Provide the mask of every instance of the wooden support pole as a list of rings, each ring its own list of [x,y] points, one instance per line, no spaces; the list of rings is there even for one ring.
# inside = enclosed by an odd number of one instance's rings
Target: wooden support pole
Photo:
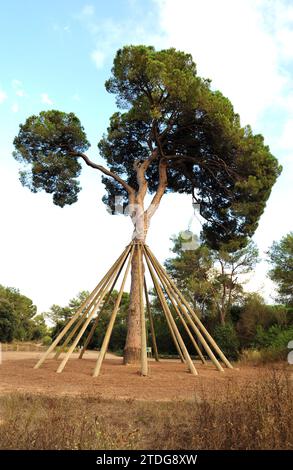
[[[74,336],[90,312],[93,307],[94,309],[99,297],[101,291],[99,291],[90,304],[85,310],[82,314],[80,318],[74,328],[66,338],[64,342],[53,358],[57,360],[59,357],[64,351],[67,345],[71,340]],[[106,283],[105,281],[104,286]]]
[[[71,340],[74,336],[84,321],[88,314],[90,310],[90,308],[86,310],[82,315],[75,326],[70,333],[66,338],[64,342],[61,346],[59,350],[58,349],[55,355],[54,358],[55,359],[57,360],[59,357],[64,351],[67,345]]]
[[[125,283],[129,273],[130,268],[134,250],[134,245],[133,245],[129,259],[123,279],[121,285],[119,293],[117,298],[115,304],[113,311],[111,315],[107,330],[101,347],[97,361],[94,371],[93,376],[96,377],[99,375],[102,363],[108,348],[109,343],[116,318],[117,314],[121,301],[124,289]]]
[[[171,324],[179,344],[182,351],[187,365],[190,371],[193,375],[197,375],[197,372],[188,352],[183,340],[175,322],[169,308],[162,290],[157,280],[151,263],[145,250],[144,249],[144,254],[148,267],[150,273],[154,284],[159,295],[161,303],[163,307],[165,315],[169,317],[170,324]]]
[[[179,344],[176,336],[174,332],[168,316],[165,311],[164,307],[161,302],[159,293],[156,290],[158,298],[161,304],[163,311],[164,315],[165,313],[165,318],[174,343],[178,353],[180,359],[182,363],[184,363],[186,362],[182,351]]]
[[[94,314],[95,314],[108,291],[108,287],[109,285],[115,277],[116,273],[120,270],[120,266],[123,266],[129,254],[130,248],[126,253],[119,265],[115,269],[106,285],[102,289],[101,294],[98,301],[88,316],[84,324],[76,338],[70,347],[63,360],[57,370],[57,373],[61,373],[74,350],[90,322]]]
[[[123,252],[119,257],[114,264],[105,275],[90,295],[83,303],[79,308],[72,318],[65,326],[52,343],[47,350],[41,357],[37,363],[34,367],[34,369],[38,369],[46,359],[49,355],[55,348],[83,311],[96,296],[104,282],[109,276],[113,270],[117,265],[130,250],[130,245],[128,245]]]
[[[190,324],[192,329],[193,329],[211,360],[219,371],[224,373],[224,370],[221,364],[215,355],[213,351],[202,334],[201,332],[196,325],[194,317],[190,315],[189,311],[185,305],[182,305],[182,310]]]
[[[178,306],[182,307],[178,301],[174,292],[171,286],[168,287],[167,279],[166,274],[162,269],[162,268],[156,260],[151,260],[153,265],[162,284],[167,294],[170,299],[173,306],[185,329],[193,345],[201,360],[203,364],[207,364],[204,357],[190,330],[183,317]]]
[[[171,324],[169,320],[168,316],[165,312],[165,308],[160,299],[160,295],[158,291],[157,290],[156,285],[153,281],[154,288],[156,292],[158,298],[160,302],[167,324],[168,327],[173,341],[176,349],[178,353],[180,359],[182,363],[185,363],[185,360],[179,344],[177,340],[176,336],[174,332]]]
[[[233,367],[212,337],[206,329],[189,304],[180,291],[176,285],[163,269],[164,268],[160,268],[162,269],[170,284],[174,290],[177,294],[182,303],[186,308],[186,309],[192,317],[194,321],[200,329],[212,346],[222,360],[228,368],[233,368]],[[155,257],[149,248],[150,247],[146,247],[147,251],[153,260],[154,259],[159,264]],[[199,329],[197,335],[204,346],[204,343],[199,335]]]
[[[224,370],[208,344],[203,336],[197,327],[191,319],[191,318],[187,311],[185,306],[181,301],[178,295],[177,296],[177,302],[181,309],[181,311],[185,316],[186,317],[195,333],[202,344],[208,355],[216,367],[220,372],[223,372]],[[171,281],[171,280],[167,274],[157,260],[152,257],[151,258],[156,264],[158,268],[164,277],[169,283],[170,285]],[[177,293],[174,288],[172,293],[177,294]]]
[[[185,329],[193,345],[203,364],[207,364],[205,359],[188,326],[180,311],[176,302],[176,299],[178,303],[178,300],[172,295],[174,295],[169,289],[165,279],[162,275],[162,274],[158,269],[157,271],[158,277],[159,277],[164,288],[175,310]],[[155,268],[156,270],[156,266],[154,266]]]
[[[100,311],[93,324],[89,334],[87,337],[78,359],[82,359],[83,356],[85,351],[93,336],[96,328],[102,311],[108,303],[110,299],[112,293],[118,279],[122,270],[123,266],[121,266],[111,287],[109,293],[108,291],[107,297],[102,307],[101,307]]]
[[[60,350],[56,352],[55,357],[55,359],[58,359],[60,355],[65,349],[67,345],[74,336],[86,318],[92,308],[95,308],[95,304],[97,303],[99,295],[99,292],[94,298],[88,307],[82,315],[78,322],[74,328],[70,333],[63,344],[62,345]],[[87,342],[86,346],[87,346],[95,330],[100,314],[100,312],[98,312],[98,314],[92,329],[91,330],[90,334],[88,336],[89,340],[87,340]],[[109,297],[115,285],[116,281],[114,281],[113,285],[109,293]],[[85,348],[83,348],[80,354],[79,358],[82,358]],[[117,280],[120,274],[122,267],[120,267],[120,271],[118,273],[116,277],[116,279]],[[103,305],[100,310],[105,306]],[[102,285],[105,285],[106,281],[105,279],[105,283]]]
[[[153,317],[151,310],[150,305],[147,287],[145,276],[144,277],[144,288],[146,303],[146,307],[150,324],[151,333],[153,349],[154,351],[155,360],[158,362],[159,360],[158,348],[157,347],[155,332]]]
[[[101,312],[104,307],[105,304],[104,304],[101,309],[93,324],[89,334],[86,339],[78,358],[81,359],[82,359],[85,352],[93,336],[96,329]]]
[[[140,243],[137,245],[138,253],[138,268],[140,284],[139,287],[140,302],[141,320],[141,376],[147,376],[148,374],[147,348],[146,327],[145,314],[143,298],[143,286],[144,272],[143,261],[142,250],[142,246]]]

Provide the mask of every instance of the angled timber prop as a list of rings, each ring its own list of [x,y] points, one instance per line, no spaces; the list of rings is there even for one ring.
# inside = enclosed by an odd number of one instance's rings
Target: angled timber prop
[[[197,76],[196,66],[190,55],[172,49],[157,51],[152,47],[140,46],[127,46],[117,52],[111,77],[106,83],[107,91],[116,95],[117,105],[121,111],[113,114],[106,134],[98,144],[101,159],[107,162],[107,167],[90,159],[86,153],[90,145],[80,121],[74,114],[51,110],[29,117],[23,125],[14,141],[15,149],[14,155],[17,160],[28,165],[29,169],[21,172],[21,182],[35,192],[43,190],[53,195],[53,203],[61,207],[76,202],[80,189],[78,179],[81,169],[81,162],[101,172],[106,191],[103,201],[115,212],[115,201],[118,195],[134,225],[132,241],[58,336],[38,363],[37,368],[59,344],[69,348],[57,370],[61,372],[76,346],[83,341],[82,357],[99,320],[99,313],[108,300],[117,282],[120,281],[120,289],[98,357],[94,375],[98,375],[106,352],[128,274],[131,275],[130,300],[124,356],[124,363],[141,363],[142,376],[148,374],[146,343],[146,312],[148,315],[154,351],[157,359],[157,346],[145,279],[145,271],[149,272],[179,356],[194,375],[196,370],[177,326],[180,321],[194,346],[194,351],[204,363],[203,350],[219,370],[223,370],[220,360],[229,368],[231,365],[174,283],[159,263],[145,242],[151,219],[158,208],[163,195],[168,192],[189,193],[200,206],[200,214],[205,220],[201,236],[214,250],[224,246],[232,251],[244,246],[255,231],[272,188],[281,170],[261,135],[254,135],[250,127],[241,127],[239,118],[229,100],[218,91],[211,90],[210,81]],[[145,207],[146,193],[153,195],[150,205]]]

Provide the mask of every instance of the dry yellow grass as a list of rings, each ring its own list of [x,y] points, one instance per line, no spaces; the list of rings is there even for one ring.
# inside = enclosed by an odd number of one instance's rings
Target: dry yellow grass
[[[200,400],[157,402],[130,400],[108,400],[89,397],[67,397],[57,398],[38,395],[12,394],[0,397],[0,449],[293,449],[293,397],[292,386],[287,375],[280,371],[271,371],[263,380],[255,383],[226,385],[221,394],[205,395],[204,389]]]

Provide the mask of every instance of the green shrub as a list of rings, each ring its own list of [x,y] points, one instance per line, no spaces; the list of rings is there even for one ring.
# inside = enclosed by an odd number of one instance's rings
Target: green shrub
[[[243,350],[241,354],[241,361],[252,363],[256,365],[279,361],[286,361],[288,353],[288,344],[293,338],[293,329],[292,327],[285,329],[273,324],[266,332],[261,325],[257,327],[256,335],[254,339],[254,349]]]
[[[13,310],[13,305],[4,298],[0,298],[0,342],[12,342],[15,334],[17,323],[15,314]]]
[[[254,349],[249,349],[241,351],[240,361],[247,364],[256,365],[254,366],[264,365],[269,363],[282,361],[286,361],[288,352],[286,349],[267,348],[265,349],[256,350]]]
[[[47,335],[48,336],[44,336],[42,339],[42,343],[44,346],[48,346],[51,345],[52,341],[52,338],[51,337]]]
[[[285,329],[273,324],[266,332],[261,326],[257,326],[256,335],[253,344],[254,348],[259,349],[267,349],[267,348],[279,350],[286,350],[288,345],[289,341],[293,340],[293,326]]]
[[[240,346],[238,337],[234,327],[232,324],[229,323],[225,325],[220,325],[215,328],[214,333],[214,338],[218,345],[229,359],[238,359],[239,355]]]
[[[243,349],[240,356],[240,361],[244,363],[252,364],[253,365],[257,365],[261,363],[262,361],[262,354],[260,350],[250,349]]]

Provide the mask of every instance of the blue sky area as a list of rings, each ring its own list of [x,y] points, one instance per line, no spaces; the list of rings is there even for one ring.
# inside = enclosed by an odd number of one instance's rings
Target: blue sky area
[[[124,45],[124,40],[139,42],[139,31],[136,40],[130,36],[135,35],[134,27],[138,28],[143,20],[143,28],[147,27],[147,19],[152,17],[152,4],[148,2],[111,1],[107,2],[100,1],[87,4],[81,1],[41,1],[31,0],[26,2],[14,0],[10,2],[3,2],[0,21],[1,65],[0,86],[7,96],[1,107],[1,128],[13,135],[17,131],[16,126],[30,114],[54,107],[67,111],[73,111],[77,113],[86,129],[93,145],[106,129],[109,117],[114,110],[114,98],[105,92],[104,83],[109,76],[116,49]],[[22,99],[15,94],[18,88],[23,89],[25,94]],[[48,102],[42,103],[42,94],[48,94]],[[13,104],[18,111],[11,114]],[[22,82],[17,88],[16,80]],[[9,145],[6,139],[4,144]]]
[[[1,212],[0,249],[0,283],[18,288],[33,299],[41,312],[54,303],[64,304],[81,289],[91,289],[131,237],[131,224],[126,218],[110,216],[101,201],[103,190],[99,174],[85,167],[81,179],[83,190],[77,203],[63,209],[53,206],[50,195],[42,193],[36,195],[21,186],[18,180],[18,165],[11,156],[13,138],[18,132],[18,127],[29,115],[52,109],[75,112],[84,126],[92,146],[89,152],[92,159],[99,159],[96,145],[116,108],[114,97],[106,93],[103,82],[109,77],[115,52],[126,44],[151,44],[158,48],[174,47],[191,53],[198,66],[198,74],[212,79],[212,84],[230,98],[241,118],[242,124],[251,124],[254,130],[263,134],[266,142],[284,167],[283,172],[274,188],[266,209],[254,238],[258,245],[263,259],[248,284],[249,290],[257,290],[270,301],[274,286],[266,279],[265,252],[272,242],[292,230],[293,163],[293,2],[280,0],[181,0],[143,0],[94,1],[68,0],[36,1],[9,0],[1,1],[0,34],[0,205]],[[162,262],[169,254],[171,235],[187,228],[192,212],[190,197],[169,194],[163,200],[161,208],[155,216],[149,234],[149,243]],[[199,232],[200,224],[195,220],[192,228]]]

